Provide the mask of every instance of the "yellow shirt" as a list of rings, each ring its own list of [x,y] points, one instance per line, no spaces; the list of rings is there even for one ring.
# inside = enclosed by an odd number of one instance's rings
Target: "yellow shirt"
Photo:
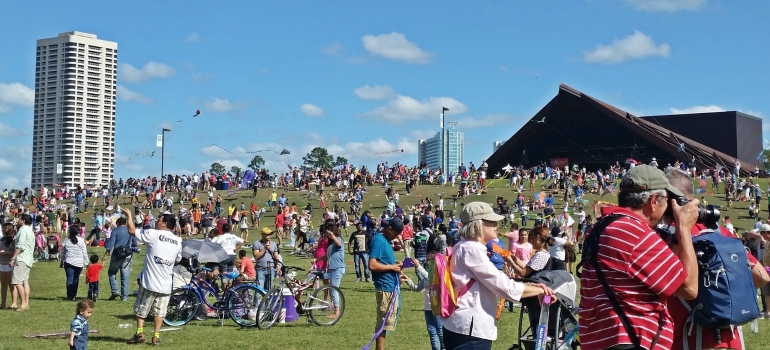
[[[235,206],[230,206],[228,209],[228,215],[231,216],[232,216],[234,211],[235,211]]]
[[[270,200],[274,202],[277,201],[277,195],[274,191],[271,195]]]

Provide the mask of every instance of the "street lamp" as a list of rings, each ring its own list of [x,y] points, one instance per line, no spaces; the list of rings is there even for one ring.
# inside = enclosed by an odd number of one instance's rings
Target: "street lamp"
[[[161,175],[160,179],[161,185],[164,177],[164,154],[165,136],[165,132],[170,132],[171,130],[167,128],[163,128],[162,130],[161,141],[161,149],[162,147],[161,154]]]
[[[449,168],[449,155],[448,153],[449,149],[448,138],[448,134],[445,130],[445,119],[444,112],[450,110],[446,107],[442,107],[441,119],[442,141],[442,152],[444,156],[444,165],[442,170],[444,174],[445,178],[448,178]]]

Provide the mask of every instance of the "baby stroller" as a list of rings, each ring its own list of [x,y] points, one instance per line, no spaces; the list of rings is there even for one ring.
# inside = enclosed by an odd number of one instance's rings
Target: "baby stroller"
[[[60,239],[58,235],[52,234],[47,237],[46,242],[47,256],[48,256],[47,260],[50,261],[56,260],[60,260]]]
[[[515,279],[522,282],[542,283],[553,289],[557,297],[558,301],[550,306],[548,326],[548,335],[545,348],[549,350],[559,350],[578,349],[579,343],[577,339],[577,308],[575,304],[577,289],[577,284],[574,278],[569,272],[561,270],[545,270],[534,273],[530,278]],[[520,313],[518,332],[518,342],[512,345],[508,350],[535,350],[535,329],[538,325],[541,306],[537,297],[521,299],[522,306],[527,311]],[[524,314],[528,315],[528,326],[524,324]]]

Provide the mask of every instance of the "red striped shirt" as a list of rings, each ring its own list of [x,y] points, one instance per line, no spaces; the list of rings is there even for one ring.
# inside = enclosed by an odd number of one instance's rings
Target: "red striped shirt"
[[[663,319],[663,327],[654,349],[666,350],[672,348],[673,330],[673,322],[666,305],[666,299],[675,293],[686,278],[686,273],[680,261],[647,223],[645,219],[625,208],[613,207],[602,209],[603,215],[616,213],[627,215],[610,224],[601,235],[599,243],[598,261],[605,275],[606,280],[644,348],[650,349],[654,337],[658,334],[659,320]],[[604,349],[621,344],[632,344],[631,340],[608,299],[593,267],[585,264],[582,271],[580,294],[579,329],[581,348],[585,350]]]

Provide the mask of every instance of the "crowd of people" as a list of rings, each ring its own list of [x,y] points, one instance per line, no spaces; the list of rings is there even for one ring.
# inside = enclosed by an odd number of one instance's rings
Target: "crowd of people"
[[[597,260],[616,295],[635,295],[619,299],[621,313],[610,303],[594,265],[583,266],[579,330],[583,349],[624,349],[639,346],[649,349],[677,349],[690,336],[681,332],[698,289],[698,268],[691,238],[706,229],[697,219],[699,199],[710,178],[714,194],[722,190],[729,210],[732,201],[751,201],[750,216],[758,220],[756,228],[742,234],[756,287],[761,289],[763,305],[770,295],[763,287],[769,278],[762,264],[770,236],[770,222],[764,223],[759,216],[763,191],[754,179],[740,179],[740,167],[698,170],[691,164],[672,164],[659,171],[656,161],[650,165],[613,165],[606,169],[590,171],[580,167],[513,167],[487,180],[487,165],[462,167],[447,175],[427,167],[379,164],[373,171],[349,167],[321,170],[301,168],[282,174],[259,172],[254,180],[238,185],[242,174],[176,176],[112,181],[109,186],[89,186],[3,192],[0,256],[1,307],[6,307],[7,294],[11,295],[10,309],[29,310],[29,275],[35,260],[59,259],[66,275],[66,299],[77,300],[80,273],[85,269],[89,301],[99,299],[99,272],[107,260],[111,299],[129,300],[131,257],[141,248],[146,254],[134,308],[138,330],[129,343],[145,342],[144,321],[151,313],[157,322],[150,343],[160,344],[159,330],[173,284],[174,267],[180,265],[182,238],[200,237],[222,246],[229,259],[205,263],[213,271],[207,275],[212,281],[233,271],[269,290],[285,253],[312,255],[312,268],[323,273],[321,283],[339,286],[345,271],[345,253],[353,255],[356,282],[372,282],[376,291],[376,349],[384,349],[386,334],[395,331],[402,283],[411,290],[423,293],[426,330],[433,349],[489,349],[497,336],[495,317],[503,298],[512,309],[520,299],[555,294],[546,284],[529,285],[513,281],[543,271],[562,270],[572,272],[588,233],[599,219],[612,215],[622,217],[603,228]],[[437,254],[451,254],[451,278],[456,290],[468,289],[457,298],[456,310],[447,317],[436,316],[431,307],[428,267]],[[424,185],[453,186],[457,180],[460,190],[450,198],[423,198],[414,205],[402,206],[401,197]],[[470,194],[484,194],[491,181],[504,181],[515,190],[512,198],[497,197],[496,203],[463,202]],[[87,337],[87,321],[95,304],[80,302],[72,328],[71,345]],[[738,331],[722,330],[719,337],[704,334],[708,346],[742,349],[743,335]],[[382,186],[386,203],[381,215],[363,209],[362,204],[374,185]],[[239,190],[270,192],[266,201],[241,202],[240,207],[229,198]],[[676,240],[664,241],[655,230],[668,209]],[[300,209],[284,196],[290,187],[319,202]],[[582,200],[585,193],[618,195],[617,206]],[[402,250],[416,270],[410,275],[394,253]],[[731,238],[737,234],[726,216],[720,231]],[[215,190],[222,181],[231,181],[239,187],[226,193]],[[102,243],[105,255],[88,255],[88,247]],[[93,210],[90,230],[77,216]],[[272,225],[260,222],[267,211],[276,212]],[[251,242],[248,231],[257,228],[261,238]],[[633,331],[621,321],[628,314]],[[393,184],[405,184],[405,194],[395,188]],[[692,187],[692,179],[699,179],[700,188]],[[593,215],[585,213],[592,205]]]

